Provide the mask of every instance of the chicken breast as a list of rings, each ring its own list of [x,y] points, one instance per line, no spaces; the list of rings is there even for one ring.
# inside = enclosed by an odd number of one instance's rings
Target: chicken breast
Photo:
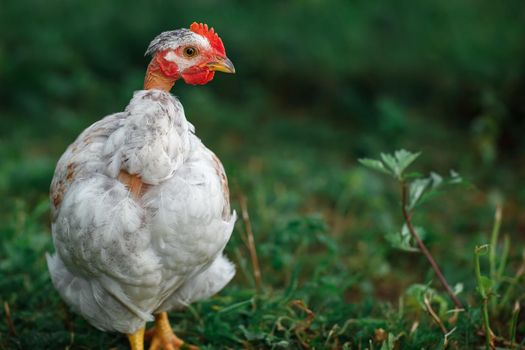
[[[231,213],[227,180],[220,160],[194,135],[194,128],[186,119],[181,102],[166,91],[152,89],[137,91],[124,112],[107,116],[84,131],[59,159],[51,187],[52,217],[52,230],[56,253],[47,257],[53,283],[66,303],[98,329],[131,334],[154,318],[152,314],[182,307],[192,302],[212,296],[224,287],[234,277],[235,267],[223,255],[224,248],[231,235],[236,218],[235,212]],[[118,175],[123,173],[136,175],[143,183],[139,197],[133,196]]]

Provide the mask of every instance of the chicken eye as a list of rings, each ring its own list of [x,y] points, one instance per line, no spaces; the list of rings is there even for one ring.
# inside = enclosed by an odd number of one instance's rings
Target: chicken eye
[[[189,58],[193,57],[197,55],[198,51],[196,48],[189,46],[191,47],[187,47],[183,49],[184,56],[185,56]]]

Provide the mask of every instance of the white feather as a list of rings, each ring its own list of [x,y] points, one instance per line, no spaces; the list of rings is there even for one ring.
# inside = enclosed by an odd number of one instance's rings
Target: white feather
[[[151,320],[154,313],[183,306],[193,301],[211,296],[224,287],[233,276],[235,268],[221,254],[230,237],[236,217],[235,213],[224,218],[224,211],[229,209],[228,200],[214,154],[207,149],[193,133],[195,128],[187,122],[180,102],[168,93],[159,90],[137,91],[124,112],[111,115],[92,125],[71,145],[58,162],[51,189],[53,217],[52,230],[57,254],[46,257],[53,282],[62,297],[74,311],[82,315],[93,325],[102,330],[131,333]],[[139,175],[148,189],[140,199],[135,199],[117,178],[120,170]]]

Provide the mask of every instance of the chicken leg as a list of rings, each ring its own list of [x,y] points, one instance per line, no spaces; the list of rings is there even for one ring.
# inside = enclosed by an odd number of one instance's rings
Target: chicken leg
[[[131,350],[144,350],[144,337],[145,329],[146,328],[142,327],[132,334],[128,334],[128,339],[130,344]]]
[[[191,345],[186,345],[184,341],[176,336],[173,331],[169,323],[168,317],[166,311],[155,315],[155,328],[147,331],[151,336],[151,342],[149,350],[157,350],[161,349],[168,350],[177,350],[182,348],[192,350],[198,350],[199,348],[195,346]]]

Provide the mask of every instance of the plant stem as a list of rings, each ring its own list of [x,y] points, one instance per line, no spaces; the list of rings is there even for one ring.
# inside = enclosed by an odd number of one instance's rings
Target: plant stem
[[[503,276],[507,262],[510,248],[510,239],[508,235],[504,236],[503,248],[501,256],[500,262],[497,273],[497,276],[500,280],[502,276]]]
[[[496,266],[496,252],[501,223],[502,213],[502,207],[499,203],[496,208],[493,228],[491,236],[491,240],[489,250],[490,275],[491,279],[496,280],[497,275]]]
[[[431,266],[436,274],[440,282],[445,289],[447,293],[453,301],[457,309],[461,309],[463,308],[462,304],[450,287],[434,258],[420,238],[413,226],[410,213],[407,208],[407,185],[405,181],[401,181],[402,199],[402,212],[407,226],[412,237],[416,242],[419,248],[429,262]]]
[[[510,301],[511,296],[514,291],[516,286],[521,282],[522,278],[525,273],[525,249],[522,253],[522,261],[515,276],[505,292],[501,300],[500,305],[507,305]]]
[[[261,272],[258,260],[254,237],[250,219],[249,216],[247,206],[247,202],[246,197],[242,194],[240,192],[238,197],[240,206],[241,207],[242,217],[244,223],[247,241],[247,245],[251,259],[254,277],[257,291],[260,292],[262,288],[262,281]]]
[[[510,328],[511,346],[515,346],[516,342],[516,333],[518,318],[520,310],[520,305],[518,301],[516,301],[515,304],[512,314],[512,316]]]
[[[488,314],[488,303],[489,299],[484,286],[481,279],[481,275],[479,257],[479,253],[480,247],[476,247],[474,255],[475,274],[479,292],[482,298],[483,305],[482,307],[482,311],[484,327],[485,336],[486,344],[486,350],[492,349],[491,340],[491,333]]]

